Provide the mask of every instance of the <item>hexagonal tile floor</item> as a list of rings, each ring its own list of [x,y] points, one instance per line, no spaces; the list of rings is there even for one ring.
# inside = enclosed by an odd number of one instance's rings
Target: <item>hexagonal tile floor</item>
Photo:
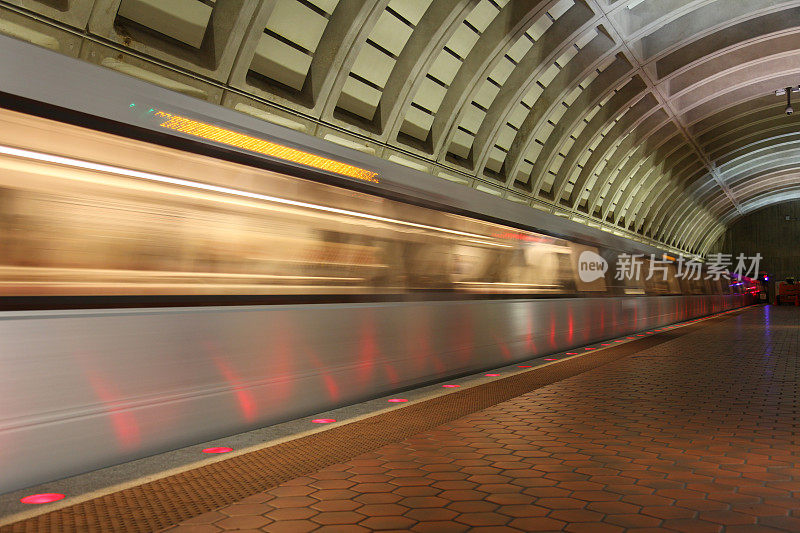
[[[196,517],[167,530],[171,533],[197,533],[247,529],[271,532],[448,531],[530,531],[609,532],[800,531],[800,445],[794,435],[798,425],[800,309],[759,307],[609,364],[534,391],[405,440],[286,483],[232,505]]]

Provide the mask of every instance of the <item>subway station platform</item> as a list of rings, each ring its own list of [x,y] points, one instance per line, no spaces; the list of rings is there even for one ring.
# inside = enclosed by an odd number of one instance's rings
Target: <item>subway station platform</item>
[[[796,307],[758,306],[558,354],[529,368],[501,369],[488,374],[494,379],[451,381],[462,386],[333,424],[265,448],[217,460],[199,468],[142,480],[119,491],[92,497],[50,511],[43,505],[37,514],[0,527],[0,531],[169,531],[173,533],[201,533],[234,530],[298,532],[315,531],[568,531],[703,532],[800,531],[800,444],[797,440],[800,312]]]

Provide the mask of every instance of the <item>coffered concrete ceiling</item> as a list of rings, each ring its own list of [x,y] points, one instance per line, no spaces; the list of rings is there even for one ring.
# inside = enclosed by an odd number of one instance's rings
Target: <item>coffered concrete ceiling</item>
[[[800,115],[785,116],[785,102],[774,90],[800,84],[800,0],[170,0],[0,0],[0,31],[132,75],[457,182],[627,236],[680,251],[704,254],[729,224],[750,210],[800,196]]]

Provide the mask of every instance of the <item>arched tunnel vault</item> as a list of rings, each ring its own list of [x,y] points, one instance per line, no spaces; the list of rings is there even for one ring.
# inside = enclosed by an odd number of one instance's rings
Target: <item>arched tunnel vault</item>
[[[784,115],[785,100],[774,91],[800,83],[800,0],[173,0],[59,0],[0,0],[0,31],[111,68],[314,135],[359,149],[504,198],[679,252],[704,255],[735,220],[761,207],[799,197],[800,118]]]

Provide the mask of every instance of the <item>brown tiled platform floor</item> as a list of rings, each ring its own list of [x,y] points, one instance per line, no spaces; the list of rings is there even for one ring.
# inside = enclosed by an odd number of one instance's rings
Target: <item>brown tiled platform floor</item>
[[[279,486],[235,504],[199,516],[168,530],[172,533],[209,532],[237,529],[283,532],[328,531],[351,532],[379,530],[446,532],[453,531],[530,531],[611,532],[800,531],[800,443],[797,438],[800,376],[800,309],[793,307],[758,307],[612,363],[534,391],[418,435]]]

